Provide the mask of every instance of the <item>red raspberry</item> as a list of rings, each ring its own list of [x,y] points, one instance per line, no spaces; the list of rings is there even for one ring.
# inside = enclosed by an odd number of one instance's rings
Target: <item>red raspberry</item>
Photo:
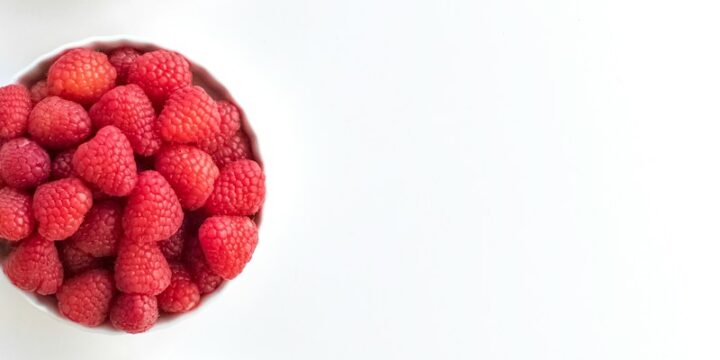
[[[264,201],[265,191],[265,177],[263,172],[259,165],[254,161],[250,160],[239,160],[224,167],[215,183],[215,187],[206,204],[206,209],[210,215],[251,215],[259,211]]]
[[[157,103],[161,103],[165,101],[171,93],[180,88],[190,85],[192,81],[192,75],[188,61],[181,55],[175,52],[164,50],[158,50],[146,53],[137,58],[128,71],[127,82],[139,85],[153,102]]]
[[[35,234],[22,241],[19,245],[8,257],[3,264],[3,269],[5,273],[14,285],[23,290],[37,292],[38,294],[45,295],[55,294],[63,282],[63,268],[58,256],[58,252],[53,243]]]
[[[219,170],[213,161],[211,156],[199,149],[191,146],[175,144],[165,147],[158,154],[155,160],[156,170],[166,178],[177,194],[183,208],[190,210],[195,210],[202,207],[212,192],[214,183],[219,174]]]
[[[167,289],[160,294],[157,298],[159,307],[165,312],[170,313],[179,313],[186,312],[196,307],[200,301],[200,292],[197,285],[193,282],[189,274],[182,264],[172,264],[172,279],[170,284]]]
[[[112,200],[103,201],[95,203],[85,217],[85,220],[73,236],[71,241],[74,246],[83,251],[95,257],[104,257],[116,255],[118,244],[122,236],[122,227],[121,220],[123,211],[122,206],[118,201]]]
[[[155,112],[152,104],[139,86],[132,84],[125,86],[119,86],[109,91],[91,108],[89,113],[96,128],[111,125],[118,127],[127,137],[136,153],[145,156],[153,155],[160,147],[161,142],[159,136],[155,130]]]
[[[38,225],[38,233],[49,240],[63,240],[74,234],[82,223],[85,215],[93,204],[92,193],[78,178],[67,178],[46,183],[38,187],[33,198],[33,212]]]
[[[156,297],[136,294],[120,294],[115,300],[111,308],[109,316],[112,324],[115,328],[130,333],[141,333],[147,331],[155,325],[159,316],[158,306]]]
[[[70,320],[86,326],[93,327],[98,326],[105,322],[109,312],[111,303],[114,293],[114,289],[112,276],[109,271],[102,269],[96,269],[85,272],[66,281],[57,293],[58,307],[60,312]]]
[[[113,126],[107,126],[99,130],[95,137],[78,147],[73,158],[73,166],[76,172],[85,180],[94,185],[103,192],[115,196],[124,196],[130,193],[137,183],[137,170],[132,148],[124,134],[117,128]]]
[[[33,104],[36,104],[47,97],[48,97],[48,91],[47,84],[46,80],[40,80],[33,85],[30,90],[30,96]]]
[[[167,288],[171,280],[171,271],[167,262],[156,243],[140,243],[124,239],[121,243],[115,263],[115,279],[117,288],[124,293],[133,293],[151,295],[155,295],[159,294]]]
[[[171,186],[161,174],[155,171],[150,170],[139,173],[137,185],[128,198],[123,217],[123,228],[127,237],[132,240],[140,242],[154,242],[166,239],[177,232],[183,221],[183,212],[179,201]]]
[[[94,257],[78,249],[69,242],[57,242],[59,250],[59,255],[65,271],[67,275],[77,274],[88,270],[102,267],[103,263],[102,259]]]
[[[70,149],[59,153],[55,157],[52,162],[51,167],[51,179],[55,180],[69,177],[76,176],[75,172],[72,165],[72,160],[76,149]]]
[[[122,47],[114,50],[110,53],[109,58],[110,63],[114,66],[117,72],[117,84],[125,84],[127,81],[128,72],[130,67],[136,60],[141,55],[135,49],[128,47]]]
[[[14,138],[23,135],[27,129],[28,117],[32,108],[32,103],[29,92],[23,85],[9,85],[0,88],[0,138],[5,140]]]
[[[216,103],[200,86],[189,86],[176,91],[170,96],[157,120],[158,128],[161,137],[164,141],[179,143],[198,143],[212,139],[219,133],[220,114]]]
[[[25,138],[18,138],[6,142],[0,149],[0,175],[6,184],[15,188],[22,189],[32,188],[44,182],[48,179],[50,172],[50,158],[47,152],[36,143]]]
[[[185,221],[183,223],[177,232],[169,238],[165,240],[158,242],[158,245],[164,256],[169,260],[175,260],[179,259],[182,253],[184,246],[186,234],[186,229],[187,227]]]
[[[32,215],[31,200],[31,196],[25,192],[7,187],[0,189],[0,238],[12,241],[17,241],[27,237],[33,232],[35,225],[35,221]]]
[[[186,248],[183,254],[183,259],[184,263],[191,274],[194,281],[202,294],[207,294],[216,290],[223,283],[223,278],[213,272],[208,264],[199,242],[197,238],[189,238],[186,243]]]
[[[240,132],[231,137],[227,142],[219,147],[218,150],[211,154],[215,163],[216,163],[218,167],[222,168],[228,164],[240,160],[250,158],[252,157],[252,152],[249,140],[245,134]]]
[[[44,147],[50,149],[65,149],[75,146],[88,138],[91,132],[91,120],[84,108],[78,104],[55,96],[51,96],[46,98],[37,104],[30,114],[28,125],[28,131],[34,140]]]
[[[60,97],[86,105],[90,105],[96,101],[107,91],[115,85],[117,73],[105,54],[88,49],[79,48],[68,51],[58,58],[51,66],[48,72],[47,83],[49,94]]]
[[[199,229],[199,240],[209,266],[215,273],[228,280],[236,277],[250,260],[258,241],[257,225],[248,217],[221,216],[215,216],[207,219]]]
[[[229,140],[234,135],[240,130],[241,124],[241,114],[239,109],[231,103],[226,101],[218,101],[217,104],[220,117],[219,128],[219,132],[214,136],[199,142],[198,146],[203,150],[209,153],[215,152]]]

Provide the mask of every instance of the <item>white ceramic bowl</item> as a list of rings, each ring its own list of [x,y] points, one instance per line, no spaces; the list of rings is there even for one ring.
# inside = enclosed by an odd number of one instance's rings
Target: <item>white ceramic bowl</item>
[[[93,49],[102,51],[122,46],[129,46],[146,52],[162,48],[162,47],[147,41],[127,36],[107,36],[105,37],[93,37],[66,44],[38,58],[16,75],[12,82],[23,84],[29,88],[37,81],[45,77],[49,67],[56,58],[66,50],[79,47]],[[241,111],[242,128],[249,138],[251,142],[254,158],[262,167],[263,165],[255,133],[252,129],[243,110],[233,98],[228,90],[203,67],[186,57],[190,63],[193,76],[193,83],[203,87],[216,100],[226,100],[235,104]],[[85,327],[64,318],[58,311],[54,298],[41,296],[15,288],[4,274],[0,278],[0,286],[13,288],[12,291],[16,291],[24,296],[34,307],[55,319],[89,332],[110,335],[121,335],[126,333],[115,329],[107,324],[94,328]],[[179,320],[201,315],[204,309],[211,305],[212,299],[220,294],[225,286],[233,283],[225,281],[215,292],[203,297],[199,307],[187,313],[176,315],[163,314],[157,324],[147,332],[157,331],[177,324]],[[8,251],[7,244],[0,240],[0,261],[4,260]],[[262,217],[262,210],[256,216],[255,221],[259,227]]]

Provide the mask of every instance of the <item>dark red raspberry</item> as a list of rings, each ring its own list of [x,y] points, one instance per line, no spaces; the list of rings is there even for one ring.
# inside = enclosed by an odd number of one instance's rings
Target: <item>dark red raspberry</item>
[[[60,97],[86,105],[90,105],[96,101],[107,91],[115,85],[117,73],[105,54],[88,49],[73,49],[60,56],[51,66],[48,72],[47,83],[49,94]]]
[[[109,58],[110,63],[114,66],[117,72],[117,84],[124,84],[127,82],[127,78],[130,66],[133,64],[140,55],[140,53],[134,49],[129,47],[122,47],[114,50],[110,53]]]
[[[65,270],[66,276],[80,273],[92,269],[103,267],[103,260],[92,256],[78,249],[69,242],[64,241],[62,242],[57,242],[60,258]]]
[[[199,240],[209,266],[215,273],[228,280],[236,277],[250,260],[257,244],[258,237],[256,224],[249,217],[221,216],[215,216],[207,219],[199,229]]]
[[[124,134],[117,128],[113,126],[107,126],[99,130],[95,137],[78,147],[73,158],[73,166],[77,174],[103,192],[113,196],[125,196],[131,192],[137,181],[137,170],[132,148]]]
[[[65,149],[73,147],[77,145],[89,137],[91,130],[91,120],[84,108],[78,104],[61,98],[56,96],[51,96],[46,98],[38,103],[34,108],[30,114],[28,125],[28,131],[33,139],[42,146],[48,149]]]
[[[171,280],[171,271],[165,258],[156,243],[139,243],[125,239],[121,243],[115,263],[115,280],[117,288],[124,293],[132,293],[150,295],[155,295],[159,294],[167,288]]]
[[[33,104],[36,104],[47,97],[48,97],[48,91],[47,84],[46,80],[40,80],[33,85],[30,90],[30,96]]]
[[[87,214],[84,221],[75,234],[71,237],[71,243],[79,249],[95,257],[103,257],[116,255],[119,242],[122,236],[122,217],[123,209],[121,204],[115,200],[104,200],[106,201],[96,202]]]
[[[54,244],[38,235],[35,234],[22,241],[19,245],[8,257],[3,264],[3,269],[5,273],[14,285],[23,290],[37,292],[38,294],[45,295],[55,294],[62,284],[63,280],[63,268]]]
[[[175,52],[164,50],[158,50],[146,53],[137,58],[128,71],[128,82],[139,85],[153,102],[160,103],[164,102],[175,90],[190,85],[192,81],[192,75],[188,61],[181,55]]]
[[[157,124],[160,135],[163,140],[169,142],[189,144],[195,144],[213,139],[219,132],[220,116],[216,102],[199,86],[187,86],[171,94],[157,120]]]
[[[86,326],[93,327],[103,324],[107,318],[114,293],[114,289],[112,275],[109,271],[102,269],[96,269],[85,272],[70,279],[65,282],[57,293],[58,306],[60,313],[72,321]]]
[[[0,140],[8,140],[23,135],[27,129],[28,117],[32,108],[32,103],[29,92],[23,85],[9,85],[0,88]]]
[[[35,225],[35,221],[32,213],[31,200],[31,196],[23,191],[5,187],[0,190],[0,238],[12,241],[17,241],[26,238],[33,232]]]
[[[219,170],[213,161],[210,155],[195,147],[191,146],[175,144],[163,148],[156,157],[155,162],[156,170],[165,177],[175,191],[183,208],[190,210],[196,210],[203,206],[213,190],[213,186],[219,174]]]
[[[134,294],[120,294],[115,300],[111,308],[109,317],[112,324],[115,328],[129,333],[141,333],[146,331],[153,327],[157,321],[159,314],[157,300],[155,296],[151,296]]]
[[[254,161],[250,160],[239,160],[224,167],[215,183],[215,187],[206,204],[206,209],[210,215],[251,215],[257,213],[261,207],[264,201],[265,191],[265,177],[263,172],[259,165]]]
[[[47,152],[36,143],[25,138],[18,138],[6,142],[0,149],[0,175],[6,184],[15,188],[22,189],[32,188],[46,181],[49,177],[51,165],[50,158]]]
[[[196,237],[188,238],[188,239],[185,245],[185,250],[183,254],[183,261],[202,294],[207,294],[213,292],[221,285],[224,280],[210,269],[202,249],[198,240]]]
[[[201,295],[197,285],[192,280],[189,274],[182,264],[172,264],[172,279],[170,284],[167,289],[160,294],[157,298],[160,309],[168,313],[179,313],[186,312],[194,308],[199,304]]]
[[[59,153],[55,157],[52,162],[51,167],[51,179],[55,180],[69,177],[76,176],[75,172],[72,165],[72,160],[76,149],[70,149]]]
[[[177,232],[183,221],[183,212],[179,200],[167,180],[159,172],[150,170],[142,172],[138,175],[137,185],[128,198],[123,217],[123,228],[127,237],[135,242],[154,242],[166,239]]]
[[[175,260],[179,259],[181,255],[183,250],[186,237],[186,231],[187,227],[184,221],[183,223],[177,232],[169,238],[165,240],[158,242],[158,245],[164,256],[169,260]]]
[[[221,169],[228,164],[239,160],[252,158],[252,151],[249,139],[244,133],[240,132],[231,137],[227,142],[219,147],[218,150],[211,154],[215,163]]]
[[[127,137],[135,152],[144,156],[152,155],[160,148],[161,140],[155,129],[155,112],[152,104],[139,86],[131,84],[126,86],[119,86],[109,91],[96,103],[92,107],[89,113],[96,128],[112,125],[120,129]]]
[[[241,126],[241,112],[236,106],[229,102],[225,101],[218,101],[217,104],[220,116],[219,131],[216,135],[198,143],[198,146],[203,150],[209,153],[215,152],[223,146],[233,135],[237,134]]]
[[[74,234],[82,223],[86,214],[93,205],[92,192],[78,178],[67,178],[46,183],[38,187],[33,198],[33,212],[38,225],[38,233],[50,241],[63,240]]]

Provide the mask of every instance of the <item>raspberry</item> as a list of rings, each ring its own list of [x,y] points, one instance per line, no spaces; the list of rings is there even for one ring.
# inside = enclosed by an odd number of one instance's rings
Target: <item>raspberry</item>
[[[223,281],[223,278],[213,272],[208,264],[199,242],[197,238],[188,238],[185,251],[183,255],[183,259],[184,263],[191,274],[194,281],[202,294],[207,294],[213,292],[220,286]]]
[[[122,47],[114,50],[110,53],[109,58],[110,63],[114,66],[117,72],[117,84],[125,84],[127,81],[128,72],[130,67],[136,60],[140,55],[135,49],[127,47]]]
[[[72,165],[72,160],[76,149],[70,149],[59,153],[55,157],[52,162],[51,167],[51,179],[55,180],[70,177],[76,175]]]
[[[76,172],[85,180],[94,185],[103,192],[115,196],[125,196],[131,192],[137,181],[137,172],[132,147],[123,133],[117,128],[113,126],[107,126],[99,130],[95,137],[78,147],[73,158],[73,166]]]
[[[9,85],[0,88],[0,138],[5,140],[14,138],[23,135],[27,129],[28,117],[32,108],[32,103],[29,92],[23,85]]]
[[[258,212],[264,201],[265,191],[265,179],[263,171],[255,161],[249,160],[240,160],[227,165],[221,170],[218,178],[215,183],[215,187],[206,204],[206,209],[210,215],[251,215]]]
[[[158,154],[155,160],[156,170],[166,178],[177,194],[183,208],[190,210],[195,210],[202,207],[212,192],[214,183],[220,173],[211,156],[199,149],[191,146],[175,144],[165,147]]]
[[[88,49],[79,48],[68,51],[58,58],[51,66],[48,72],[47,83],[49,94],[80,103],[84,105],[89,105],[96,101],[107,91],[115,85],[117,73],[105,54]]]
[[[207,219],[199,229],[199,240],[208,263],[213,272],[228,280],[232,279],[242,272],[243,268],[250,260],[257,244],[258,240],[257,228],[254,222],[248,217],[220,216],[215,216]]]
[[[170,313],[180,313],[188,311],[196,307],[200,301],[200,292],[197,285],[193,282],[189,274],[181,264],[172,264],[172,279],[170,284],[167,289],[160,294],[157,298],[159,307],[165,312]]]
[[[139,86],[133,84],[125,86],[119,86],[109,91],[96,103],[92,107],[89,113],[96,128],[113,125],[120,129],[127,137],[135,152],[141,155],[148,156],[154,154],[160,147],[161,141],[155,130],[155,112],[152,104]]]
[[[166,239],[177,232],[182,223],[184,215],[179,201],[175,193],[165,178],[156,171],[149,170],[139,173],[137,185],[128,198],[123,217],[123,228],[127,237],[132,240],[142,242],[153,242]]]
[[[83,251],[95,257],[99,257],[114,256],[117,252],[118,244],[122,236],[122,229],[121,220],[123,208],[121,204],[114,200],[108,200],[95,203],[85,217],[85,220],[73,236],[71,241],[74,246]]]
[[[48,96],[48,91],[47,84],[46,80],[40,80],[33,85],[30,90],[30,94],[31,100],[33,104],[37,104]]]
[[[111,322],[114,327],[120,330],[130,333],[142,333],[154,326],[159,316],[157,300],[154,296],[141,295],[137,294],[120,294],[115,300],[111,308],[109,316]]]
[[[33,212],[38,225],[38,233],[49,240],[63,240],[74,234],[82,223],[85,215],[91,207],[93,202],[91,191],[78,178],[67,178],[46,183],[38,187],[33,198]]]
[[[102,267],[103,263],[102,259],[94,257],[78,249],[69,242],[57,242],[59,250],[59,255],[65,271],[67,275],[77,274],[88,270]]]
[[[111,302],[114,292],[113,280],[110,272],[103,269],[96,269],[85,272],[66,281],[57,293],[58,307],[60,312],[70,320],[86,326],[93,327],[98,326],[105,322],[109,312]]]
[[[138,85],[142,88],[151,100],[156,103],[161,103],[165,101],[171,93],[180,88],[190,85],[192,80],[192,75],[188,61],[181,55],[175,52],[164,50],[158,50],[146,53],[137,58],[130,67],[128,72],[127,81]]]
[[[218,101],[217,105],[220,116],[219,128],[219,132],[214,136],[199,142],[198,146],[203,150],[209,153],[215,152],[229,140],[234,135],[240,130],[241,124],[241,116],[240,111],[236,106],[229,102],[225,101]]]
[[[58,256],[58,252],[53,243],[36,234],[24,240],[18,246],[8,257],[3,264],[3,270],[13,284],[19,288],[28,291],[32,291],[42,295],[46,295],[55,294],[63,282],[63,268]]]
[[[28,125],[28,131],[33,139],[37,141],[42,146],[49,149],[65,149],[75,146],[88,138],[91,132],[91,120],[84,108],[78,104],[55,96],[51,96],[44,99],[37,104],[30,114]]]
[[[176,91],[170,96],[157,120],[158,129],[162,139],[169,142],[182,143],[197,143],[213,139],[219,132],[220,116],[216,102],[200,87],[196,86],[189,86]]]
[[[46,181],[50,173],[50,158],[47,152],[36,143],[25,138],[18,138],[6,142],[0,149],[0,175],[6,184],[12,187],[20,189],[25,189],[34,187]]]
[[[125,238],[121,243],[115,263],[115,279],[117,288],[124,293],[132,293],[150,295],[155,295],[159,294],[167,288],[171,280],[171,271],[167,262],[156,243],[138,243]]]
[[[27,237],[33,232],[35,226],[35,222],[32,215],[31,200],[31,196],[25,192],[7,187],[0,189],[0,238],[12,241],[17,241]]]
[[[187,226],[184,221],[183,223],[177,232],[173,235],[167,239],[162,241],[158,242],[158,246],[165,257],[169,260],[175,260],[179,259],[182,253],[184,246]]]
[[[252,157],[252,152],[249,140],[245,134],[240,132],[231,137],[226,143],[222,145],[213,153],[211,155],[218,167],[222,168],[228,164],[240,160],[250,158]]]

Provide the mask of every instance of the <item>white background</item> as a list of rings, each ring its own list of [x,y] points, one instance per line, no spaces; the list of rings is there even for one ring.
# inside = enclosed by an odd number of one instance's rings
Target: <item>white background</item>
[[[472,0],[256,1],[197,2],[4,0],[0,2],[0,78],[5,82],[34,58],[62,44],[94,35],[133,34],[178,50],[206,66],[229,87],[245,109],[258,134],[266,165],[269,192],[260,245],[249,268],[199,314],[168,329],[139,336],[107,336],[78,331],[35,310],[12,287],[0,287],[0,359],[576,359],[708,359],[720,357],[720,160],[720,26],[717,2]]]

